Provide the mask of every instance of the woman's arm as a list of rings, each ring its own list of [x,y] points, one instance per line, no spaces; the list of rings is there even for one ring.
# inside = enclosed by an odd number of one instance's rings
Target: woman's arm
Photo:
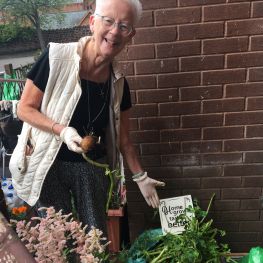
[[[24,90],[22,94],[21,99],[18,105],[18,110],[17,114],[20,119],[41,130],[52,133],[55,135],[60,136],[61,140],[66,144],[69,150],[79,153],[84,153],[80,146],[80,143],[82,139],[74,127],[66,127],[62,125],[55,122],[40,112],[41,103],[43,98],[43,93],[38,87],[34,85],[33,80],[27,79]]]
[[[28,79],[27,79],[20,101],[19,101],[17,113],[19,118],[23,121],[28,123],[33,126],[41,130],[59,135],[62,130],[65,126],[58,124],[54,125],[54,120],[51,119],[46,116],[40,112],[40,109],[44,93],[36,86],[34,84],[32,80]]]
[[[134,147],[130,139],[129,134],[129,114],[130,110],[126,110],[121,112],[120,123],[120,148],[121,152],[125,159],[128,165],[130,170],[133,174],[137,174],[143,171],[136,152]]]
[[[157,186],[164,186],[164,183],[148,177],[147,172],[144,172],[138,159],[136,152],[132,143],[129,137],[129,110],[121,112],[120,135],[120,149],[130,169],[133,174],[133,179],[137,184],[140,190],[148,205],[154,207],[152,208],[157,208],[159,205],[159,198],[156,189]]]

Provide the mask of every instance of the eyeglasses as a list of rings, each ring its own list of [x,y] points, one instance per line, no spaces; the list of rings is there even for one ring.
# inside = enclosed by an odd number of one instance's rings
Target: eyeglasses
[[[132,26],[124,22],[120,22],[118,23],[112,18],[106,16],[102,16],[98,14],[95,14],[101,18],[103,26],[111,30],[112,29],[117,25],[118,28],[123,36],[127,36],[132,32],[133,28]]]

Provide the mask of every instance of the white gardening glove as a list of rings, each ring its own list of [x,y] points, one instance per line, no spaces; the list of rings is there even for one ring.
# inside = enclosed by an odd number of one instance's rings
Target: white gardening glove
[[[71,127],[66,127],[61,131],[60,136],[60,137],[65,144],[67,145],[68,149],[72,151],[80,154],[84,152],[81,148],[80,145],[81,140],[82,140],[81,136],[80,136],[75,128]]]
[[[147,174],[145,171],[144,175],[136,179],[133,179],[138,185],[139,188],[148,205],[153,207],[154,208],[158,208],[159,204],[159,198],[156,190],[156,186],[165,186],[165,183],[160,181],[158,181],[147,176]]]
[[[10,108],[12,107],[12,102],[8,100],[4,100],[0,101],[0,110],[3,111],[5,110],[6,111]]]

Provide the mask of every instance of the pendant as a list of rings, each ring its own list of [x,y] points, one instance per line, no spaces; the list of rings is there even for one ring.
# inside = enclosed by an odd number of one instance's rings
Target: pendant
[[[102,97],[104,97],[104,93],[103,89],[101,89],[99,95]]]
[[[104,85],[99,84],[100,91],[99,95],[102,97],[104,97],[105,93],[105,92],[107,89],[108,85],[108,81],[104,83],[102,84]]]

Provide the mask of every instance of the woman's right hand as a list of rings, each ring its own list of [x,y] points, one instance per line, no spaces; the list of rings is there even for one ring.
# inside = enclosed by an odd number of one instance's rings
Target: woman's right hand
[[[80,154],[84,152],[80,146],[81,140],[82,142],[82,137],[80,136],[75,128],[71,127],[66,127],[61,131],[60,136],[61,140],[67,145],[68,149],[72,151]]]

